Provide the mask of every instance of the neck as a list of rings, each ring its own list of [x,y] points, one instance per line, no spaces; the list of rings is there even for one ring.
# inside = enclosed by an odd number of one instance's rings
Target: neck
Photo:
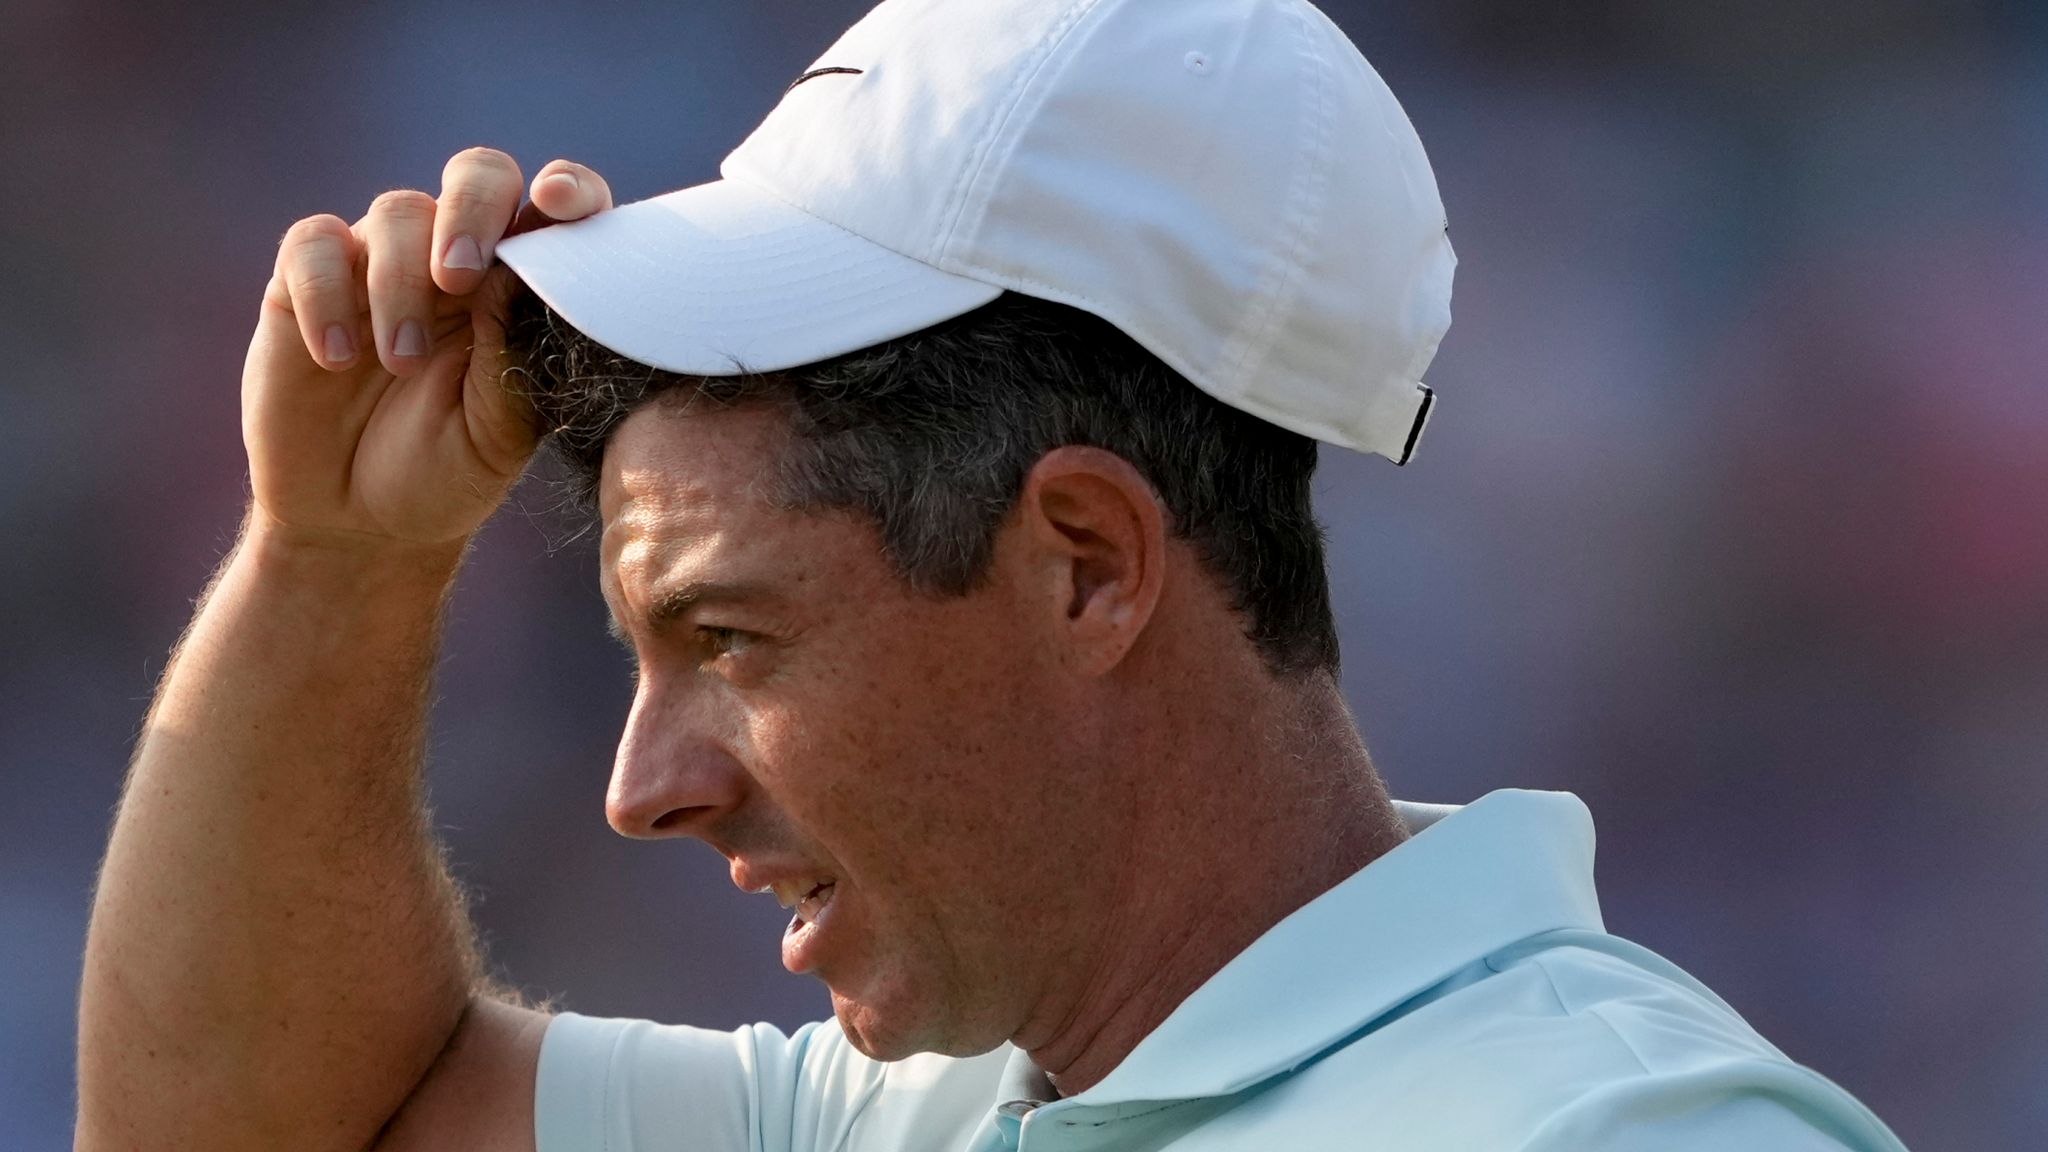
[[[1096,1085],[1194,991],[1273,925],[1400,843],[1405,835],[1332,677],[1318,674],[1300,682],[1277,682],[1260,674],[1254,681],[1218,675],[1206,686],[1178,679],[1169,698],[1158,701],[1160,722],[1122,741],[1122,763],[1140,766],[1128,774],[1117,882],[1103,906],[1089,910],[1095,922],[1092,953],[1053,989],[1044,1010],[1016,1038],[1064,1096]]]

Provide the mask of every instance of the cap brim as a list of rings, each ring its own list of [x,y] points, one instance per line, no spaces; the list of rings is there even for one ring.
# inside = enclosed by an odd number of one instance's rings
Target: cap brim
[[[673,372],[711,377],[780,370],[837,356],[922,329],[972,310],[998,296],[1003,289],[938,269],[885,248],[743,184],[722,180],[632,203],[576,222],[554,225],[502,240],[496,252],[545,303],[585,335],[627,358]]]

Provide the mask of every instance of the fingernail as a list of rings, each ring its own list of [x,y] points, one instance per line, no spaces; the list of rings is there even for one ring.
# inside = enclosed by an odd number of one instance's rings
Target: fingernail
[[[338,363],[347,361],[353,358],[355,352],[353,339],[342,324],[329,325],[325,332],[325,355],[329,361]]]
[[[455,237],[444,252],[443,267],[447,269],[460,270],[481,270],[485,267],[479,244],[473,237],[466,234]]]
[[[407,320],[400,325],[394,340],[393,351],[395,355],[403,357],[419,357],[427,355],[428,347],[423,329],[417,321]]]
[[[579,192],[581,187],[580,180],[573,172],[565,171],[559,171],[550,175],[543,180],[543,184],[554,184],[562,186],[572,192]]]

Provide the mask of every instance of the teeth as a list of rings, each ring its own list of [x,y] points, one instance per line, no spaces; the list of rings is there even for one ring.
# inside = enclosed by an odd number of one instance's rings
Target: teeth
[[[827,882],[815,888],[815,894],[806,895],[797,905],[797,915],[805,921],[815,923],[831,901],[835,892],[835,885],[831,882]]]
[[[772,893],[783,908],[788,909],[812,903],[811,895],[815,890],[820,896],[815,902],[817,908],[822,908],[829,898],[834,881],[796,880],[775,883],[759,891]]]

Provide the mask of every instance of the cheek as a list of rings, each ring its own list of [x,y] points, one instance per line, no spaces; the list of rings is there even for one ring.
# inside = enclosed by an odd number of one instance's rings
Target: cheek
[[[1017,636],[999,616],[967,616],[968,604],[950,602],[874,612],[841,635],[832,650],[795,663],[753,717],[759,773],[782,807],[825,847],[870,883],[911,881],[927,886],[947,884],[948,874],[967,872],[958,882],[981,883],[976,861],[999,841],[1007,813],[1028,790],[1045,750],[1042,688]]]

